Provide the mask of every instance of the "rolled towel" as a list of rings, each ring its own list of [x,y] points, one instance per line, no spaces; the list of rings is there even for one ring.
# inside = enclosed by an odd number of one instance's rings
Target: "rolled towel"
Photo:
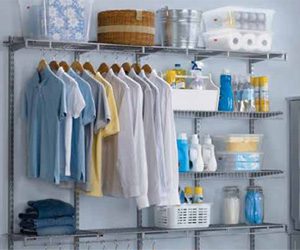
[[[75,227],[71,226],[55,226],[51,227],[46,227],[33,230],[27,229],[23,229],[23,227],[20,231],[22,234],[31,235],[45,236],[50,235],[67,235],[74,234],[76,231]]]

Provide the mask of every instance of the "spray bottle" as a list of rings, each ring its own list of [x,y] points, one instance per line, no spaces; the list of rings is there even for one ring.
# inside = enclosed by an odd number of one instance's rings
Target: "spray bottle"
[[[189,155],[190,157],[190,166],[191,166],[190,170],[194,172],[202,172],[204,169],[204,163],[202,157],[202,148],[200,144],[199,143],[198,135],[197,134],[193,134],[191,140]]]

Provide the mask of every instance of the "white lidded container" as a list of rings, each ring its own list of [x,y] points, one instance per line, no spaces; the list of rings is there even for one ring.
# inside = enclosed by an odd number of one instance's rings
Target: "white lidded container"
[[[19,0],[19,5],[21,14],[23,35],[25,38],[38,39],[46,39],[58,41],[72,41],[87,42],[89,39],[90,22],[93,0],[62,0],[58,1],[54,0]]]
[[[184,204],[177,206],[170,206],[156,207],[154,208],[155,222],[155,227],[168,228],[192,228],[205,227],[209,227],[210,223],[211,215],[211,203],[202,203],[200,204]]]
[[[211,78],[211,75],[207,76],[203,76],[204,88],[203,90],[197,89],[172,89],[172,102],[173,110],[178,111],[217,111],[218,109],[219,95],[220,91],[218,86],[214,84]]]
[[[225,29],[221,30],[213,31],[206,32],[203,34],[205,46],[207,49],[216,50],[237,51],[252,52],[267,52],[271,51],[272,47],[273,38],[270,32],[253,31],[230,29]]]
[[[272,28],[273,18],[276,11],[269,9],[250,8],[240,7],[228,6],[207,11],[203,13],[204,26],[206,31],[212,31],[230,28],[237,29],[253,31],[260,31],[271,32]]]

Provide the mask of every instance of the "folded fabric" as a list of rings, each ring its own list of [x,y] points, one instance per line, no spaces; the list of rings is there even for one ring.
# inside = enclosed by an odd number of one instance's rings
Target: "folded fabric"
[[[34,230],[28,229],[23,229],[23,227],[20,231],[22,234],[31,235],[45,236],[48,235],[58,235],[73,234],[77,231],[76,230],[74,226],[52,226],[54,227],[49,227],[39,228]]]
[[[18,217],[23,220],[24,219],[38,219],[38,214],[36,212],[32,213],[27,213],[28,212],[24,213],[19,213]]]
[[[55,226],[75,226],[75,221],[74,217],[58,217],[56,218],[37,219],[24,219],[19,223],[20,227],[24,228],[25,229],[34,229],[46,227]]]
[[[59,200],[51,199],[46,199],[44,200],[32,201],[28,201],[28,205],[32,208],[26,210],[26,214],[29,214],[29,217],[25,216],[21,216],[24,218],[34,218],[32,219],[40,218],[38,219],[47,218],[52,218],[66,216],[73,216],[75,212],[74,207],[70,204]]]

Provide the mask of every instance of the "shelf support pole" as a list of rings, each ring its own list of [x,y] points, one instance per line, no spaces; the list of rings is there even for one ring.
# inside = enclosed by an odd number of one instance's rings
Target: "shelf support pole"
[[[8,250],[14,250],[14,243],[12,237],[13,232],[14,234],[14,90],[14,86],[15,64],[14,57],[13,38],[9,36],[8,64],[8,68],[9,72],[8,79],[8,215],[7,219],[8,227]]]
[[[255,250],[255,237],[254,232],[255,234],[255,229],[250,229],[250,250]],[[255,132],[255,120],[252,118],[250,118],[249,121],[249,134],[254,134]],[[255,180],[251,178],[249,180],[249,186],[254,186],[255,184]]]
[[[79,230],[79,225],[80,207],[80,192],[78,188],[77,183],[76,184],[75,182],[74,187],[73,199],[75,211],[75,224],[76,230]],[[79,237],[74,237],[74,250],[79,250]],[[80,57],[80,53],[76,51],[74,53],[74,61],[79,61]]]
[[[197,133],[200,138],[201,126],[201,119],[199,118],[195,118],[194,123],[195,121],[194,127],[194,131],[196,135]],[[195,231],[194,234],[195,239],[194,246],[195,250],[200,250],[200,231]],[[194,181],[194,185],[196,186],[200,186],[200,182],[199,179],[197,179]]]

